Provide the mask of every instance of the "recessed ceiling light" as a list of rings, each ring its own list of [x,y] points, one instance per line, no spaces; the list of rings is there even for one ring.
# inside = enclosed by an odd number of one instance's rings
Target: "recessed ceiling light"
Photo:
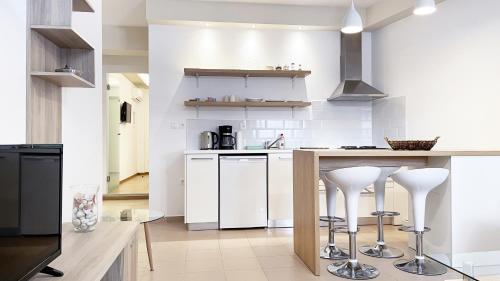
[[[341,28],[341,32],[344,33],[349,34],[358,33],[363,31],[363,24],[362,19],[360,15],[356,9],[354,4],[354,0],[351,1],[351,6],[344,19],[343,27]]]
[[[252,28],[254,28],[255,30],[256,26],[255,23],[254,25],[253,23]]]
[[[416,0],[415,5],[413,12],[416,15],[428,15],[434,13],[437,9],[434,0]]]

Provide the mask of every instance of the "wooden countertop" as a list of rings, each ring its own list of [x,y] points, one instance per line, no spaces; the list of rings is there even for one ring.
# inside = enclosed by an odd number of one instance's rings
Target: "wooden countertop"
[[[290,155],[293,151],[294,150],[286,149],[281,150],[277,149],[268,149],[246,150],[221,150],[215,149],[217,150],[185,150],[184,153],[185,155],[198,154],[284,154],[289,153]]]
[[[442,150],[420,151],[397,151],[389,149],[359,150],[329,149],[331,150],[294,150],[294,153],[312,153],[316,156],[321,157],[419,157],[417,156],[427,157],[432,156],[437,157],[442,156],[446,157],[455,156],[500,156],[500,150]]]
[[[67,280],[90,281],[101,280],[121,252],[136,234],[139,224],[135,222],[101,222],[97,224],[95,231],[88,233],[78,233],[74,232],[71,223],[67,223],[63,224],[62,242],[62,254],[48,265],[64,272],[64,277],[51,278],[46,275],[40,274],[36,275],[32,280],[53,280],[62,281]]]

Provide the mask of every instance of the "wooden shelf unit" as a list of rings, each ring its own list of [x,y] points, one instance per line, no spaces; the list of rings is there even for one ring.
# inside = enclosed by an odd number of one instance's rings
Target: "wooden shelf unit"
[[[232,69],[211,69],[189,68],[185,68],[184,71],[185,76],[190,76],[199,77],[203,76],[218,77],[239,77],[243,78],[254,77],[270,77],[293,78],[302,78],[306,77],[311,74],[311,71],[297,70],[254,70]]]
[[[72,10],[75,12],[95,12],[95,11],[91,4],[86,0],[73,0],[72,3]]]
[[[194,107],[284,107],[288,108],[301,107],[306,107],[311,105],[311,102],[297,101],[272,102],[246,102],[248,101],[240,102],[217,102],[195,101],[185,101],[184,104],[185,106]]]
[[[77,75],[73,73],[55,72],[32,72],[31,75],[37,77],[55,84],[60,87],[69,87],[90,88],[94,88],[95,86],[94,84]]]
[[[62,143],[62,92],[61,87],[95,88],[95,55],[94,48],[72,28],[72,21],[74,12],[95,12],[88,0],[28,0],[27,37],[27,63],[28,67],[27,78],[27,110],[26,123],[27,143]],[[55,72],[55,69],[61,68],[67,65],[81,71],[81,76],[70,73],[63,73]]]
[[[93,47],[75,31],[71,27],[65,26],[58,26],[36,25],[32,25],[31,29],[39,33],[59,47],[64,48],[82,49],[86,49],[93,50]]]

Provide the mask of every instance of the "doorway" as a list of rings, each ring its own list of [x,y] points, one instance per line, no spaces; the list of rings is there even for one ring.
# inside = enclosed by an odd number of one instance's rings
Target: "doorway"
[[[107,187],[104,199],[147,199],[149,195],[149,78],[147,74],[139,73],[110,73],[106,75],[107,83],[108,114],[107,131],[108,164]]]

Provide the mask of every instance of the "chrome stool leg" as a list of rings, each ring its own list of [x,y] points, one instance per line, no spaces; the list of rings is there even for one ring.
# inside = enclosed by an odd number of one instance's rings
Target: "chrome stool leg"
[[[356,236],[357,232],[349,232],[349,259],[346,261],[338,261],[331,264],[326,269],[332,274],[339,277],[348,279],[359,280],[364,280],[376,278],[379,274],[378,270],[374,267],[369,265],[363,264],[358,262],[356,254]]]
[[[443,265],[433,260],[428,259],[424,256],[423,245],[423,233],[431,229],[425,227],[425,207],[428,193],[446,181],[449,175],[449,170],[441,168],[424,168],[398,172],[392,175],[393,180],[408,190],[411,196],[413,211],[413,218],[415,225],[414,227],[400,227],[401,231],[414,232],[416,236],[416,253],[414,259],[409,260],[405,259],[395,261],[394,266],[403,271],[414,274],[432,276],[443,274],[447,272],[447,268]]]
[[[375,212],[371,215],[376,215],[378,220],[377,221],[377,230],[378,236],[377,241],[375,245],[369,245],[361,246],[359,251],[363,254],[368,256],[380,258],[397,258],[401,257],[405,254],[402,250],[386,245],[384,238],[384,228],[383,219],[385,215],[391,216],[395,216],[400,214],[396,212]]]
[[[339,260],[347,259],[349,256],[345,251],[345,249],[340,248],[336,246],[334,237],[335,235],[335,221],[343,221],[343,219],[337,218],[328,218],[329,228],[329,237],[327,245],[320,250],[320,257],[324,259]]]
[[[445,274],[447,272],[447,268],[443,265],[433,260],[426,258],[423,253],[423,237],[424,231],[415,231],[416,239],[416,253],[414,259],[401,259],[394,262],[394,266],[399,269],[406,272],[420,275],[433,276]],[[428,231],[428,229],[425,230]]]

